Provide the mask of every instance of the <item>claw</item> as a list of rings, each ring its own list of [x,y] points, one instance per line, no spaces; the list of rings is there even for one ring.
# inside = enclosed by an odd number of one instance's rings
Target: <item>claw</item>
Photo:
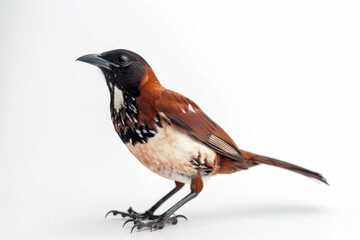
[[[117,210],[112,210],[108,212],[105,216],[105,219],[110,213],[114,214],[112,215],[115,216],[119,214],[121,214],[122,218],[123,217],[129,216],[129,214],[123,212],[115,211]]]
[[[131,234],[133,232],[134,228],[138,227],[135,225],[134,225],[131,230]]]
[[[186,219],[186,217],[182,215],[176,215],[171,217],[167,217],[162,215],[155,217],[155,220],[151,221],[146,221],[138,220],[132,221],[133,223],[134,221],[134,225],[131,229],[131,233],[133,232],[136,227],[139,230],[143,228],[147,228],[148,229],[152,232],[153,231],[162,229],[168,224],[176,225],[178,223],[178,219],[176,218],[182,218]],[[129,222],[132,222],[130,221],[132,220],[128,220],[124,225]]]
[[[132,227],[131,232],[132,233],[135,228],[139,229],[143,228],[143,223],[139,221],[135,220],[134,222],[134,226]]]
[[[176,215],[175,218],[183,218],[188,221],[188,219],[183,215]]]
[[[126,221],[125,221],[123,225],[123,228],[127,223],[131,222],[134,222],[134,224],[136,220],[134,219],[130,219]]]
[[[114,217],[116,215],[114,214],[116,211],[117,210],[112,210],[108,212],[105,216],[106,219],[107,217],[110,213],[113,213]]]

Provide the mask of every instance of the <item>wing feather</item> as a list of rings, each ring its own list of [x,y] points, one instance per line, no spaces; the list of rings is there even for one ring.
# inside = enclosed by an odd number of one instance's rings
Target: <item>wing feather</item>
[[[175,92],[167,90],[164,90],[158,100],[154,102],[155,108],[160,114],[160,116],[166,117],[166,121],[169,121],[181,131],[187,134],[198,141],[199,141],[220,154],[235,160],[242,162],[244,161],[243,157],[239,149],[231,138],[226,133],[223,129],[212,120],[191,100]],[[162,100],[166,98],[166,102]]]

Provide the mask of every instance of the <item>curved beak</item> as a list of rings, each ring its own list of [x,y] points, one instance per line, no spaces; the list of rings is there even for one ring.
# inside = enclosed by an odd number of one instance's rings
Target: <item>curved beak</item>
[[[76,59],[76,61],[80,61],[88,63],[94,65],[94,66],[103,67],[111,71],[110,66],[111,65],[118,67],[120,66],[116,64],[108,61],[102,58],[97,54],[88,54],[83,56],[82,56]]]

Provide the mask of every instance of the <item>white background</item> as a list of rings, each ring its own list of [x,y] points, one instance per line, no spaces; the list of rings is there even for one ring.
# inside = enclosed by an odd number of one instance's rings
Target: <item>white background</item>
[[[172,1],[74,1],[0,1],[0,239],[197,239],[355,239],[360,237],[359,156],[359,98],[360,62],[359,5],[357,1]],[[113,129],[109,114],[109,95],[100,70],[74,60],[81,55],[101,52],[118,48],[126,48],[141,54],[151,65],[164,86],[177,91],[191,98],[232,136],[240,148],[292,162],[322,173],[329,181],[330,187],[293,173],[271,167],[261,166],[237,174],[217,176],[209,181],[200,196],[177,211],[190,219],[156,232],[141,231],[129,234],[131,225],[121,229],[124,220],[112,218],[104,219],[105,212],[112,209],[125,210],[130,206],[139,211],[144,211],[173,187],[173,183],[154,174],[141,165],[127,150]],[[161,208],[160,213],[189,192],[190,188],[186,187]]]

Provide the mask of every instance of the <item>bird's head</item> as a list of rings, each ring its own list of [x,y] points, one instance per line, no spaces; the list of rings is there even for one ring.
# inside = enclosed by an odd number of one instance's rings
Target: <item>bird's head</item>
[[[100,54],[90,54],[82,56],[77,59],[79,61],[85,62],[96,66],[100,68],[103,73],[110,91],[111,92],[116,87],[129,94],[133,97],[137,97],[140,93],[139,92],[139,86],[148,78],[149,74],[154,75],[150,67],[144,59],[139,55],[131,51],[122,49],[117,49],[119,50],[114,50],[105,52]]]

